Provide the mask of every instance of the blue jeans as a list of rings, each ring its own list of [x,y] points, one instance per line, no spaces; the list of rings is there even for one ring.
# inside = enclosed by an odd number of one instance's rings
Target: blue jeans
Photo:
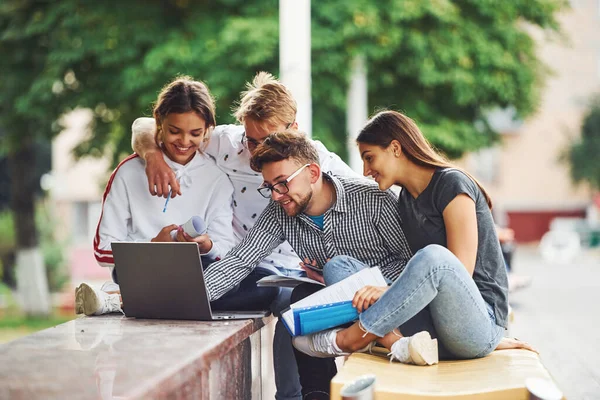
[[[381,338],[398,326],[403,335],[409,336],[425,329],[438,340],[440,359],[469,359],[483,357],[493,351],[503,337],[504,329],[497,325],[492,307],[485,302],[472,278],[457,257],[443,246],[429,245],[419,251],[413,256],[400,276],[376,302],[359,316],[362,326],[369,332]],[[368,266],[357,260],[346,256],[336,256],[324,266],[324,278],[327,285],[337,282]]]
[[[273,341],[273,359],[276,390],[275,400],[301,400],[302,396],[298,370],[295,358],[291,337],[280,318],[276,323]],[[279,288],[279,293],[271,307],[272,312],[275,316],[280,317],[281,312],[290,307],[292,288]],[[281,275],[288,276],[306,276],[305,271],[277,268]]]
[[[287,276],[306,276],[305,271],[282,268],[263,268],[259,265],[254,271],[239,284],[219,299],[211,303],[212,308],[218,310],[228,310],[265,309],[270,308],[274,315],[279,317],[281,312],[288,308],[290,304],[292,289],[288,288],[256,287],[256,282],[265,276],[276,274]],[[278,320],[275,327],[273,342],[273,359],[276,391],[275,400],[301,400],[302,398],[299,376],[290,334],[284,326],[282,321]]]

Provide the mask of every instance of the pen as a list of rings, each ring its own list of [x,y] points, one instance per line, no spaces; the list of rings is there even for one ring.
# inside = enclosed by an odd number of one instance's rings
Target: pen
[[[166,211],[169,200],[171,198],[172,190],[171,188],[168,194],[168,196],[165,202],[164,207],[162,212],[165,213]]]

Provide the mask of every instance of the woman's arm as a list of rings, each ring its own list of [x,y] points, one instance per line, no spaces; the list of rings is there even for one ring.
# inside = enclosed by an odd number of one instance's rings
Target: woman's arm
[[[112,241],[121,241],[126,240],[128,233],[127,227],[131,219],[128,196],[125,183],[115,169],[110,179],[105,190],[101,215],[99,220],[93,245],[95,258],[99,265],[103,267],[114,267],[114,261],[111,246]]]
[[[171,198],[181,194],[180,186],[173,171],[164,160],[161,149],[157,147],[154,138],[156,130],[156,121],[152,118],[141,117],[135,120],[132,125],[132,148],[146,163],[145,169],[148,180],[149,192],[153,195],[161,196],[167,198],[171,189]]]
[[[446,206],[443,212],[443,218],[446,230],[447,243],[447,247],[463,264],[472,277],[475,266],[478,246],[478,232],[475,203],[467,194],[459,194]]]

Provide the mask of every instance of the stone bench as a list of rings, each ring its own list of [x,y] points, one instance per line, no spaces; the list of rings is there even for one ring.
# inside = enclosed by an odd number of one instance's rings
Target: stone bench
[[[441,399],[450,400],[529,400],[529,395],[524,383],[527,378],[540,378],[552,380],[547,370],[543,367],[537,354],[529,351],[521,350],[493,351],[489,356],[477,360],[443,361],[434,366],[422,367],[397,363],[390,364],[389,359],[375,355],[363,354],[352,354],[331,382],[331,400],[341,399],[340,390],[345,384],[355,381],[360,375],[371,374],[376,375],[376,400],[398,399],[409,400]]]
[[[274,385],[272,361],[272,340],[275,321],[272,317],[253,320],[217,322],[151,320],[137,320],[114,314],[106,316],[83,317],[36,333],[0,346],[0,399],[245,399],[274,399]]]

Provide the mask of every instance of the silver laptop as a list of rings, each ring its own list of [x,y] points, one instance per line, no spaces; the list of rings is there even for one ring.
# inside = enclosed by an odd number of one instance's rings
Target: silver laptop
[[[197,320],[203,321],[260,318],[268,315],[268,311],[226,311],[212,312],[204,280],[201,260],[196,243],[182,243],[112,242],[113,255],[126,316],[139,318]]]

